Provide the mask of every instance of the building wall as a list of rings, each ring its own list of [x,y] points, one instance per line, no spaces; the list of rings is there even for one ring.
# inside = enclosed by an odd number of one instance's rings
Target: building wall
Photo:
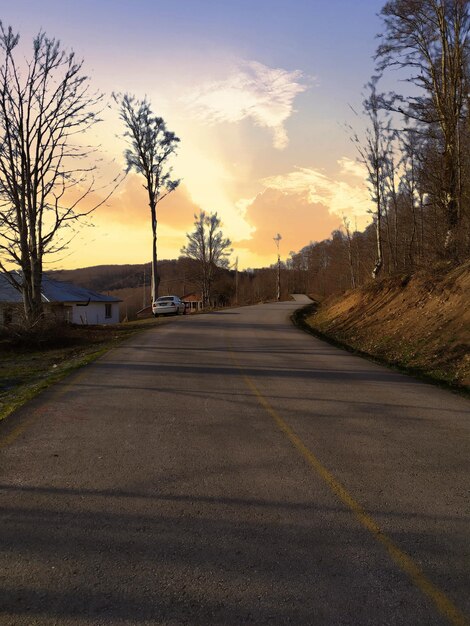
[[[67,304],[57,303],[44,305],[44,311],[45,317],[62,323],[64,321],[76,324],[115,324],[119,323],[119,302],[110,303],[100,302],[98,303],[90,303],[87,307],[78,306],[74,303]],[[22,325],[24,322],[24,309],[22,304],[14,303],[0,303],[0,327],[6,325],[12,324]],[[111,309],[111,317],[106,317],[106,304],[109,304]]]
[[[198,311],[203,309],[203,305],[202,301],[185,301],[186,309],[186,313],[194,313]]]
[[[22,305],[16,303],[12,304],[4,303],[0,303],[0,326],[11,324],[21,324],[24,319],[24,309]]]
[[[102,302],[91,302],[86,306],[79,306],[73,304],[66,306],[67,315],[66,319],[75,324],[115,324],[119,323],[119,303],[117,302],[108,303]],[[111,313],[111,317],[106,317],[106,304],[110,304]]]
[[[203,309],[203,303],[200,295],[194,294],[189,294],[183,297],[183,301],[186,306],[186,313],[194,313]]]
[[[0,302],[0,326],[17,325],[22,326],[25,322],[25,313],[23,304],[17,303],[8,303]],[[64,312],[64,307],[61,303],[55,304],[44,304],[44,314],[45,318],[54,322],[61,323],[67,319]]]

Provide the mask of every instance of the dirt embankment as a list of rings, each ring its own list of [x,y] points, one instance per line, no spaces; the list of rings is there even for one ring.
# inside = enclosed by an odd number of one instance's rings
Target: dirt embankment
[[[419,274],[412,277],[388,278],[349,292],[340,297],[331,298],[321,303],[316,313],[307,317],[306,321],[312,329],[334,340],[384,361],[456,386],[470,388],[470,262],[450,271],[442,270],[432,275]]]

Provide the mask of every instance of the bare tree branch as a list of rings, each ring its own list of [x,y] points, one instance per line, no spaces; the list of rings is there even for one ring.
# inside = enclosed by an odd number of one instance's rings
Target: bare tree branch
[[[3,271],[11,263],[21,268],[22,284],[11,271],[7,273],[13,286],[22,291],[27,322],[33,325],[42,314],[41,287],[44,255],[62,251],[66,245],[62,232],[66,225],[76,221],[96,208],[78,211],[79,202],[93,192],[93,183],[86,184],[85,180],[95,167],[77,167],[77,162],[90,156],[90,148],[77,145],[72,139],[84,133],[99,120],[99,107],[103,96],[90,93],[88,77],[83,74],[83,61],[77,61],[73,52],[63,51],[58,40],[49,38],[41,31],[34,40],[32,58],[26,62],[26,72],[21,72],[15,56],[18,50],[19,36],[0,22],[0,50],[3,56],[0,67],[0,266]],[[86,191],[75,201],[69,204],[64,201],[67,191],[80,184],[85,184]]]

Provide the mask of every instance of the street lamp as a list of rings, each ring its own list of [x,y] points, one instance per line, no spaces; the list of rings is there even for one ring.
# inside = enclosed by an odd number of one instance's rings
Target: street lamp
[[[283,237],[278,233],[273,239],[275,243],[277,248],[278,258],[278,266],[277,287],[277,300],[280,301],[281,293],[281,283],[280,279],[281,275],[280,249],[280,241]]]

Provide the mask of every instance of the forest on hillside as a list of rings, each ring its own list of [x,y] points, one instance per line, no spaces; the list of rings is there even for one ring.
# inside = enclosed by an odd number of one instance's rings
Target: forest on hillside
[[[367,173],[372,222],[362,233],[345,217],[341,228],[324,241],[311,243],[290,256],[286,266],[295,275],[293,289],[325,296],[359,286],[373,278],[400,273],[410,273],[437,265],[452,266],[466,261],[470,255],[470,56],[469,35],[470,23],[468,1],[452,0],[444,2],[401,0],[390,0],[381,11],[383,29],[375,55],[377,73],[365,87],[361,117],[367,124],[365,133],[359,135],[352,126],[348,130],[357,151],[357,157]],[[393,71],[398,75],[403,92],[381,93],[381,78]]]
[[[113,94],[123,127],[121,136],[127,141],[126,168],[106,187],[108,195],[91,208],[79,209],[80,202],[94,192],[95,165],[89,166],[90,147],[75,145],[75,135],[84,134],[99,121],[104,94],[90,96],[82,62],[61,48],[60,42],[40,33],[34,41],[32,60],[25,75],[20,75],[21,57],[18,52],[19,35],[0,24],[0,49],[4,57],[0,70],[0,124],[3,141],[0,153],[0,269],[11,285],[22,294],[26,324],[34,328],[44,315],[41,288],[45,256],[61,254],[74,236],[77,224],[108,200],[127,171],[136,171],[148,193],[152,233],[151,266],[113,266],[60,274],[99,291],[117,293],[134,288],[133,309],[147,302],[147,286],[150,282],[152,295],[200,291],[205,305],[248,304],[278,297],[277,267],[237,271],[229,260],[232,243],[220,229],[220,217],[201,211],[179,260],[157,261],[157,207],[181,182],[173,176],[170,160],[176,153],[180,139],[166,127],[164,119],[154,114],[149,101],[127,94]],[[451,268],[468,261],[470,253],[470,12],[468,0],[388,0],[381,9],[382,31],[375,54],[375,73],[364,87],[362,108],[354,125],[347,130],[365,175],[370,201],[370,224],[362,231],[345,215],[342,226],[323,241],[315,241],[295,252],[282,264],[280,298],[297,291],[322,297],[354,288],[384,276],[413,273],[423,268]],[[393,73],[397,91],[385,92],[382,86]],[[65,200],[79,188],[84,190],[82,197]]]
[[[122,300],[121,317],[135,320],[137,312],[151,304],[151,263],[129,265],[106,265],[48,272],[48,276],[56,279],[70,282],[99,292],[118,297]],[[216,270],[211,302],[211,306],[246,305],[276,299],[277,270],[273,268],[265,268],[240,271],[220,267]],[[182,297],[192,294],[201,296],[201,274],[199,264],[195,261],[184,257],[174,260],[160,260],[159,265],[159,283],[161,295],[178,295]],[[282,300],[288,298],[298,276],[283,264],[281,271]]]
[[[320,298],[354,288],[384,276],[400,274],[409,275],[423,269],[452,267],[466,262],[470,256],[470,20],[468,4],[465,0],[451,0],[446,2],[391,0],[385,4],[381,12],[383,28],[375,54],[376,73],[364,88],[362,108],[357,126],[366,125],[365,132],[360,133],[350,126],[347,130],[355,147],[358,161],[365,169],[370,200],[371,222],[362,232],[345,216],[342,227],[324,241],[314,241],[299,251],[291,252],[281,271],[281,298],[293,292],[304,292]],[[276,298],[277,267],[273,265],[269,268],[253,269],[238,273],[220,268],[215,287],[215,298],[224,303],[252,303]],[[188,268],[187,260],[174,261],[171,272],[167,262],[160,268],[163,288],[171,286],[183,294],[186,276],[197,290],[197,267]],[[382,79],[393,71],[398,75],[403,92],[385,93],[381,91]]]
[[[370,203],[371,223],[362,231],[357,230],[345,215],[341,229],[334,231],[328,239],[314,242],[291,254],[281,269],[281,298],[293,292],[303,292],[319,298],[343,292],[384,276],[403,274],[410,275],[420,270],[434,268],[440,272],[466,262],[470,256],[470,19],[468,2],[461,0],[434,2],[430,0],[389,0],[381,11],[383,29],[375,55],[377,72],[364,88],[362,111],[358,117],[358,126],[365,124],[365,131],[360,133],[352,127],[347,128],[360,162],[366,172]],[[276,297],[277,269],[275,265],[268,268],[239,271],[219,268],[214,285],[214,304],[247,304],[272,299]],[[188,259],[161,262],[160,275],[162,294],[171,291],[183,295],[199,286],[198,266]],[[381,79],[392,71],[397,73],[403,92],[385,93],[381,91]],[[98,289],[117,289],[131,286],[128,277],[123,285],[104,276],[104,282],[91,285]],[[145,273],[141,267],[131,281],[140,280],[139,287],[145,284]]]

